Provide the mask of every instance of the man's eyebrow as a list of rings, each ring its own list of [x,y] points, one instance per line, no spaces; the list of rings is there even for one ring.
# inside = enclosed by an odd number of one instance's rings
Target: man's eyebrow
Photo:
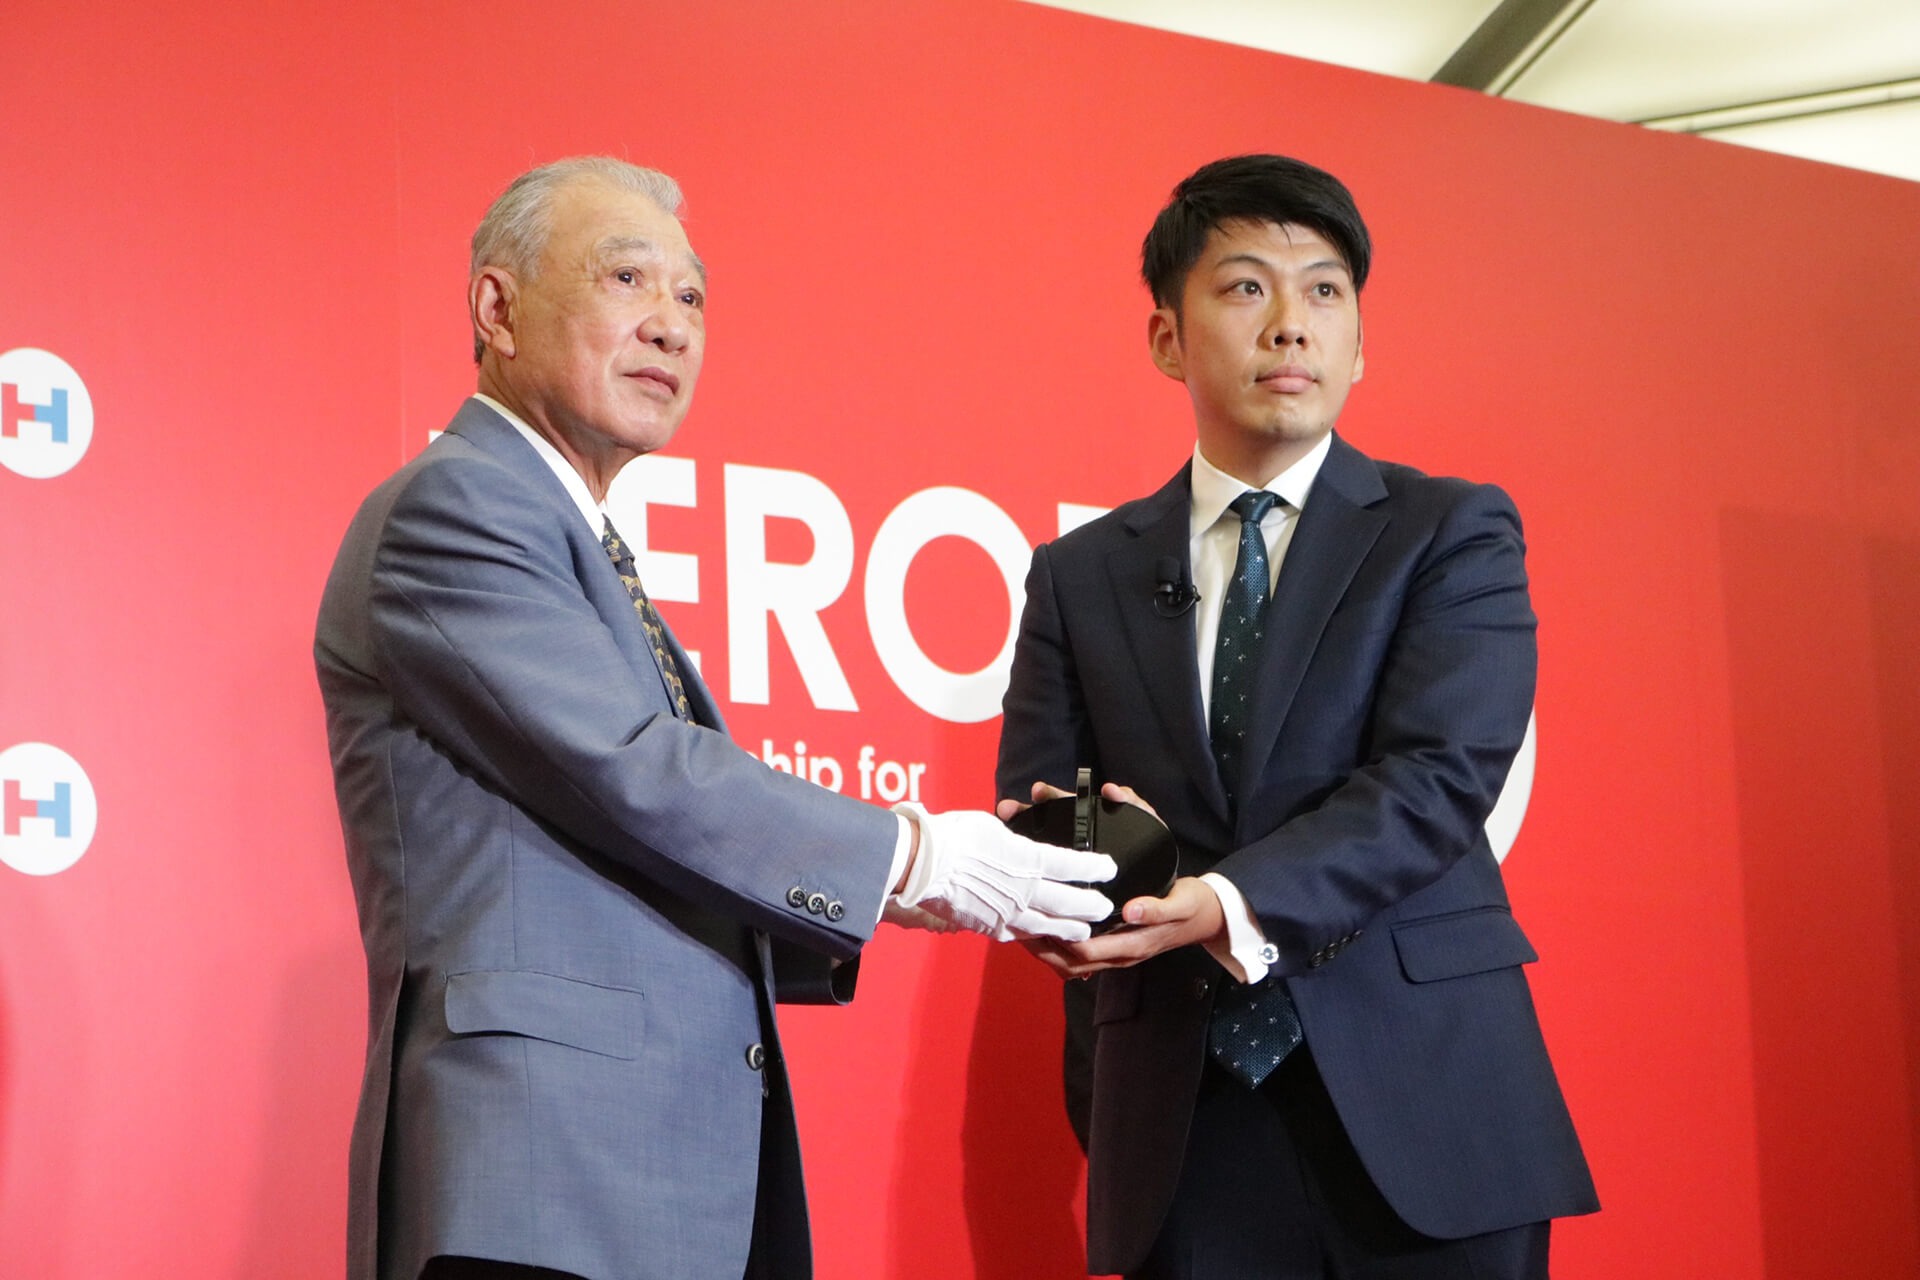
[[[654,242],[643,237],[614,236],[598,241],[594,247],[595,261],[600,262],[628,255],[643,256],[661,253],[660,247]],[[688,250],[688,258],[703,287],[707,284],[708,275],[706,267],[698,255]]]

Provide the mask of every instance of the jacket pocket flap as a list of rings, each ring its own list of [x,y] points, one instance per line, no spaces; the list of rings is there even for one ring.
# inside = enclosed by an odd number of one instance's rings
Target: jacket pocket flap
[[[448,977],[445,1006],[448,1029],[456,1034],[507,1033],[535,1038],[618,1058],[631,1059],[637,1055],[640,1028],[644,1014],[644,996],[638,991],[606,987],[534,971],[494,970],[457,973]]]
[[[1488,907],[1453,914],[1408,921],[1393,926],[1393,935],[1403,972],[1410,981],[1418,983],[1464,976],[1531,963],[1539,957],[1508,909]]]

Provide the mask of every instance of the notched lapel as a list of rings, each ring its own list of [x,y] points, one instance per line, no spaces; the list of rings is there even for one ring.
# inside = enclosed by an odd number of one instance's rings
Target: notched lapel
[[[667,645],[681,676],[684,689],[696,723],[727,733],[725,723],[717,704],[698,669],[663,616]]]
[[[1189,569],[1190,484],[1185,470],[1149,500],[1126,526],[1136,540],[1110,553],[1106,564],[1109,581],[1127,643],[1155,711],[1180,762],[1222,822],[1228,821],[1228,802],[1212,753],[1198,683],[1194,612],[1190,609],[1174,617],[1163,617],[1154,607],[1157,562],[1170,557]]]
[[[488,405],[476,399],[467,400],[446,431],[462,437],[529,480],[544,497],[571,539],[577,535],[575,564],[585,565],[592,580],[581,584],[596,612],[607,622],[636,677],[644,682],[650,675],[658,683],[668,707],[673,707],[671,688],[648,639],[633,602],[597,535],[587,529],[571,497],[547,464],[513,426]],[[717,707],[669,628],[666,635],[696,720],[705,726],[724,727]]]
[[[1269,609],[1248,748],[1243,759],[1242,794],[1265,770],[1305,672],[1331,616],[1387,522],[1388,515],[1377,506],[1388,495],[1373,462],[1336,436],[1300,518],[1279,573]]]
[[[658,683],[663,699],[670,711],[674,705],[672,689],[634,603],[616,569],[597,543],[594,549],[601,552],[597,560],[618,592],[617,605],[610,605],[612,616],[621,621],[611,624],[614,634],[637,678],[645,681],[650,674]],[[724,728],[718,709],[703,682],[663,616],[661,622],[667,647],[678,670],[695,722],[709,727]]]

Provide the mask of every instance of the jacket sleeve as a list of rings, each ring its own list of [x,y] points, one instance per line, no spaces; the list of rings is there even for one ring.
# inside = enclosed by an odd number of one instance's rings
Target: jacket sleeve
[[[1026,595],[1006,694],[996,769],[996,796],[1029,802],[1032,784],[1039,780],[1071,791],[1078,767],[1091,767],[1100,777],[1084,694],[1081,689],[1064,618],[1054,591],[1050,545],[1044,544],[1035,550],[1026,582]]]
[[[403,713],[463,767],[577,842],[629,866],[686,899],[817,951],[850,956],[874,929],[898,825],[891,814],[764,766],[720,733],[684,723],[670,712],[664,694],[641,678],[586,597],[570,545],[512,472],[483,457],[457,455],[420,469],[394,502],[381,531],[369,588],[369,621],[377,674]],[[796,885],[841,906],[819,914],[793,908],[787,897]]]

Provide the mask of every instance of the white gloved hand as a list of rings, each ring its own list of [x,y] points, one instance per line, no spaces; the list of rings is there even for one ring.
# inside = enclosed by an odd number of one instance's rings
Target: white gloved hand
[[[890,896],[884,902],[881,917],[882,921],[904,929],[912,929],[938,933],[954,932],[959,927],[948,920],[920,907],[903,905],[894,897]]]
[[[917,804],[905,801],[892,809],[913,821],[919,830],[919,847],[895,903],[925,909],[962,927],[1003,942],[1026,936],[1044,936],[1075,943],[1090,937],[1090,924],[1110,916],[1113,904],[1098,891],[1061,882],[1100,882],[1112,879],[1118,869],[1110,856],[1036,842],[1015,834],[990,813],[970,811],[931,814]]]

